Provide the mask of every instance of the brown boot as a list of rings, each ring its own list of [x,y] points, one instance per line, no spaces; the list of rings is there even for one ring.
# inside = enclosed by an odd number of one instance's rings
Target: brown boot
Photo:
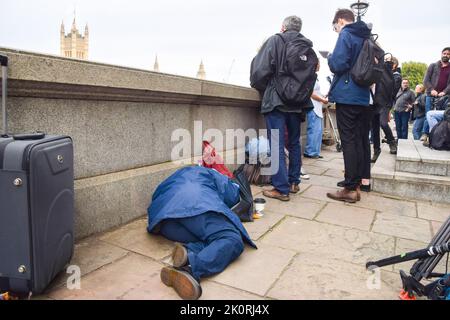
[[[161,279],[164,284],[169,287],[173,287],[179,296],[184,300],[198,300],[202,294],[202,290],[200,285],[196,279],[188,272],[181,270],[173,269],[175,268],[164,267],[161,271]]]
[[[180,268],[188,264],[188,254],[186,249],[182,244],[176,243],[172,254],[173,266],[176,268]]]
[[[327,196],[329,198],[338,201],[342,201],[348,203],[356,203],[358,200],[358,192],[356,191],[352,191],[345,189],[340,190],[334,193],[328,193]]]
[[[264,191],[263,194],[265,197],[278,200],[281,201],[286,202],[290,201],[290,199],[289,195],[283,195],[278,191],[275,189],[274,189],[270,191]]]

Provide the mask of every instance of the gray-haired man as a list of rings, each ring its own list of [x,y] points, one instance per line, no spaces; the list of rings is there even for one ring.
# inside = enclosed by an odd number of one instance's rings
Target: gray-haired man
[[[272,175],[272,184],[274,188],[272,191],[265,191],[264,196],[283,201],[290,201],[289,193],[299,193],[301,163],[300,128],[303,109],[308,108],[312,109],[313,105],[310,99],[302,105],[288,105],[284,103],[276,89],[275,81],[277,73],[277,67],[281,65],[281,53],[285,45],[298,37],[309,41],[300,34],[302,27],[302,19],[296,16],[291,16],[284,19],[280,33],[271,37],[266,41],[253,61],[251,68],[251,86],[259,91],[262,96],[262,100],[261,113],[265,116],[269,139],[271,146],[272,159],[278,158],[279,170]],[[289,170],[287,170],[285,154],[285,146],[287,146],[289,153]],[[285,132],[286,128],[288,133],[286,142]],[[278,132],[277,137],[274,132]]]

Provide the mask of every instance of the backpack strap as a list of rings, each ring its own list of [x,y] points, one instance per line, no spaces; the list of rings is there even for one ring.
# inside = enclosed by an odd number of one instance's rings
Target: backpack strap
[[[280,37],[282,40],[285,45],[286,43],[286,41],[282,35],[283,34],[277,33],[276,35]]]

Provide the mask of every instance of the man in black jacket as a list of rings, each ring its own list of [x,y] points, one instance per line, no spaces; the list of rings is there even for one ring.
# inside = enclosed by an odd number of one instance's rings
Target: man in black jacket
[[[301,162],[300,127],[304,109],[312,109],[313,105],[310,99],[304,105],[288,106],[282,100],[276,89],[275,82],[277,67],[281,65],[281,53],[286,43],[299,36],[302,26],[302,20],[296,16],[290,16],[285,19],[282,25],[281,33],[273,36],[266,41],[253,61],[251,67],[251,86],[259,91],[262,96],[262,101],[261,112],[265,117],[268,132],[268,136],[271,146],[272,159],[278,160],[279,167],[277,172],[273,172],[272,179],[273,190],[264,192],[264,196],[282,201],[290,201],[289,193],[299,193]],[[288,148],[289,152],[289,170],[287,170],[285,154],[285,144]],[[287,138],[285,142],[285,132],[286,128],[288,133]],[[300,37],[304,37],[300,33]]]
[[[426,102],[426,114],[430,111],[432,107],[433,101],[436,98],[442,97],[450,94],[450,47],[447,47],[442,51],[441,60],[437,62],[430,65],[425,76],[424,80],[424,84],[426,88],[427,95]],[[427,143],[428,137],[430,130],[429,124],[427,120],[425,120],[423,131],[423,135],[421,140]]]

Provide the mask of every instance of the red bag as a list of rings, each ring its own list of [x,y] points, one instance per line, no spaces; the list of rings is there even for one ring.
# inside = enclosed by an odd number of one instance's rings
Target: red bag
[[[223,175],[224,175],[232,179],[234,178],[234,176],[224,164],[224,160],[217,154],[215,149],[209,142],[205,141],[203,141],[203,149],[202,166],[207,168],[214,169]]]

